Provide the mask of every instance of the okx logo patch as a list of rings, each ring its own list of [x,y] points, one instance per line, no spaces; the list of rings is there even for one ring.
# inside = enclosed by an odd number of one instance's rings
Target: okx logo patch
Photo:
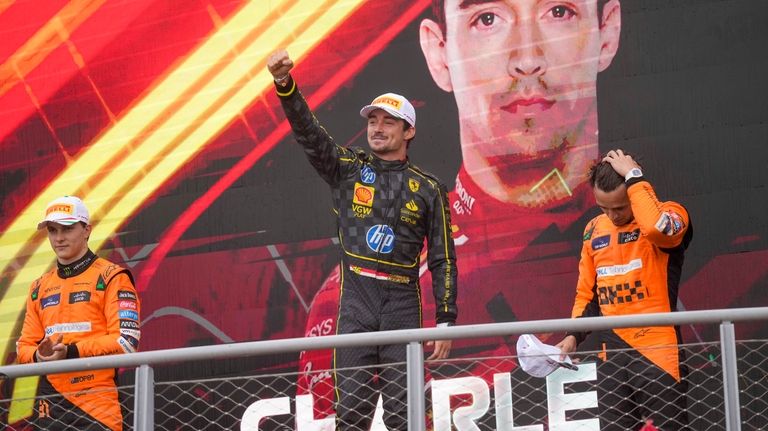
[[[392,252],[394,247],[395,237],[393,230],[387,225],[383,225],[379,224],[369,228],[366,234],[366,239],[368,247],[374,252],[387,254]]]

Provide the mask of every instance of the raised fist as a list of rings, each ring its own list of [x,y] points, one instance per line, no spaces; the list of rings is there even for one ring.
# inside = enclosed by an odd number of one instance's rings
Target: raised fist
[[[287,77],[294,65],[287,52],[285,49],[279,49],[270,55],[267,65],[269,71],[275,80],[280,80]]]

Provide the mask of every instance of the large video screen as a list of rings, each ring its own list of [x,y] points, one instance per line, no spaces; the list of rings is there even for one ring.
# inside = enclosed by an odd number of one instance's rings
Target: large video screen
[[[285,47],[297,63],[293,76],[318,118],[339,145],[367,147],[365,122],[358,110],[382,92],[405,94],[417,109],[417,133],[408,153],[412,162],[441,179],[448,187],[459,274],[458,325],[570,317],[584,226],[599,213],[585,174],[607,150],[620,148],[637,156],[661,200],[680,201],[691,215],[694,234],[682,275],[679,309],[694,310],[767,305],[768,296],[768,206],[766,196],[768,92],[764,1],[655,2],[582,0],[569,2],[422,0],[297,0],[243,1],[237,0],[0,1],[0,358],[12,364],[31,283],[56,264],[46,234],[35,229],[48,202],[61,195],[79,195],[91,209],[91,250],[132,271],[142,303],[142,351],[190,346],[330,334],[335,332],[339,251],[330,191],[308,162],[291,135],[265,64],[273,50]],[[463,341],[455,344],[452,356],[514,355],[514,347],[503,342]],[[330,357],[323,353],[255,364],[286,370],[329,368]],[[430,275],[423,265],[424,326],[435,324]],[[684,330],[687,341],[717,339],[716,329],[693,327]],[[741,325],[740,337],[766,336],[768,324]]]

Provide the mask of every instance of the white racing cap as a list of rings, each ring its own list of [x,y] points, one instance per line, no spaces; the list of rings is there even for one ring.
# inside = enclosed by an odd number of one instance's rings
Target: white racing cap
[[[38,230],[46,227],[49,222],[65,225],[71,225],[79,222],[83,222],[89,225],[89,213],[85,205],[81,199],[74,196],[65,196],[52,200],[46,207],[44,219],[36,225]]]
[[[381,109],[396,117],[404,120],[413,127],[415,127],[416,119],[415,109],[411,103],[403,96],[393,93],[386,93],[375,98],[370,104],[365,106],[361,109],[360,114],[363,118],[367,118],[370,113],[377,109]]]
[[[569,357],[566,356],[564,361],[560,361],[561,350],[554,346],[542,343],[537,337],[531,334],[522,334],[517,341],[517,349],[518,361],[522,369],[530,375],[536,377],[545,377],[555,371],[559,366],[573,370],[579,369],[571,361]]]

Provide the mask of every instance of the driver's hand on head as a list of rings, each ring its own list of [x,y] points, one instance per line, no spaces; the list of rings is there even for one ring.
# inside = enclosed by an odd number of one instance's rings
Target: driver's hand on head
[[[45,337],[38,346],[36,354],[39,362],[44,362],[56,360],[65,359],[67,352],[67,346],[62,343],[63,335],[58,333],[58,336],[54,335]]]
[[[635,162],[631,156],[626,154],[620,149],[610,150],[602,160],[610,164],[617,173],[623,177],[631,170],[635,168],[640,168],[640,166]]]
[[[269,56],[267,66],[269,71],[275,80],[278,80],[287,77],[294,65],[288,53],[285,49],[278,49]]]
[[[434,347],[432,354],[426,360],[436,360],[447,359],[450,353],[451,348],[452,344],[452,340],[440,340],[436,341],[431,341],[427,342],[427,347]]]

